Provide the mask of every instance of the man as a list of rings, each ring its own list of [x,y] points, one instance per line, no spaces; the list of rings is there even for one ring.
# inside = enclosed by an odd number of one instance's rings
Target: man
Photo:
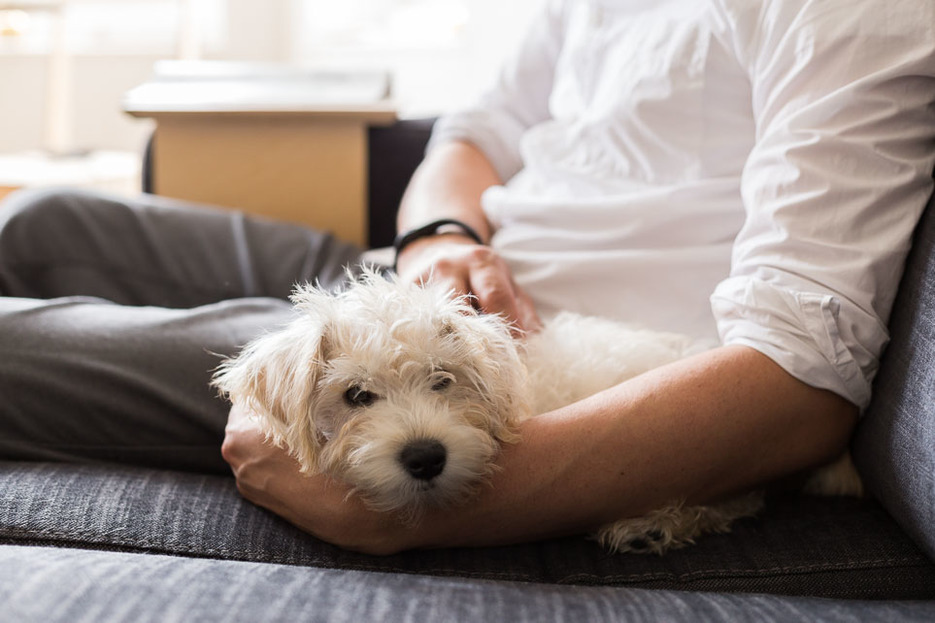
[[[442,120],[403,202],[398,228],[404,232],[444,216],[466,224],[412,242],[398,257],[399,270],[406,279],[435,279],[476,296],[485,311],[502,313],[534,331],[538,315],[568,308],[708,337],[719,331],[723,346],[523,424],[521,444],[503,450],[499,471],[477,501],[454,513],[436,512],[412,530],[345,500],[341,485],[292,478],[282,453],[257,451],[259,440],[235,411],[225,450],[246,495],[325,539],[368,551],[387,552],[410,547],[507,543],[588,530],[619,517],[638,515],[679,497],[691,503],[712,500],[833,459],[845,449],[886,339],[884,326],[914,224],[931,188],[932,157],[933,37],[931,8],[912,1],[882,8],[878,3],[786,1],[782,2],[550,2],[496,87],[477,106]]]
[[[934,7],[918,0],[886,3],[847,0],[556,2],[548,3],[498,84],[477,106],[440,121],[428,154],[405,196],[398,221],[403,233],[445,217],[462,224],[427,230],[399,252],[398,269],[406,280],[435,279],[476,297],[484,311],[505,314],[525,330],[536,330],[540,317],[567,308],[721,340],[720,346],[523,424],[521,442],[503,451],[499,471],[474,503],[454,511],[432,510],[416,527],[368,510],[338,482],[302,476],[283,450],[268,445],[239,405],[232,409],[223,450],[243,494],[329,542],[379,554],[413,547],[498,544],[580,532],[622,517],[638,515],[678,497],[701,504],[834,459],[844,449],[869,389],[886,337],[884,328],[913,227],[932,188],[935,84]],[[35,268],[57,249],[26,249],[55,217],[75,219],[89,231],[100,231],[104,217],[86,197],[81,209],[63,210],[59,198],[19,208],[0,233],[0,292],[22,296],[28,291],[27,264],[50,284],[45,293],[93,294],[124,302],[153,304],[152,286],[183,310],[108,308],[109,325],[154,358],[148,375],[137,365],[115,385],[124,390],[165,383],[168,361],[191,367],[194,347],[218,351],[288,313],[272,303],[231,297],[282,290],[264,283],[317,274],[320,258],[354,258],[352,249],[320,250],[323,243],[266,245],[257,241],[299,234],[207,216],[201,229],[186,210],[134,211],[121,230],[139,229],[133,253],[153,230],[203,232],[203,254],[190,251],[147,272],[140,257],[113,293],[92,278],[94,289],[68,292],[69,279]],[[15,313],[0,314],[0,331],[15,324],[17,339],[42,344],[40,327],[72,326],[68,337],[106,334],[80,313],[96,302],[53,303],[20,299],[5,306],[32,314],[29,332]],[[205,443],[217,421],[193,386],[177,392],[176,436],[201,409]],[[273,268],[241,271],[232,285],[224,265],[207,281],[199,260]],[[286,255],[276,270],[276,251],[315,247],[315,252]],[[165,404],[140,417],[145,435]],[[84,415],[108,427],[116,424],[97,409]],[[154,328],[170,328],[169,341],[154,339]],[[140,281],[150,284],[144,299],[134,300]],[[103,345],[107,360],[126,345]],[[29,406],[19,397],[19,430]],[[4,260],[11,239],[21,251]]]

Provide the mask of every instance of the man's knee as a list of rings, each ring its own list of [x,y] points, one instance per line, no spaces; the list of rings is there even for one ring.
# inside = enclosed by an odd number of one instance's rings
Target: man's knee
[[[18,191],[6,197],[0,205],[0,257],[5,261],[14,261],[21,251],[27,252],[39,246],[46,246],[63,236],[67,237],[74,234],[76,221],[87,217],[98,199],[91,193],[77,190],[55,189],[29,189]]]
[[[25,230],[30,230],[34,228],[43,229],[47,224],[59,222],[64,212],[72,210],[76,202],[75,192],[67,190],[45,189],[27,189],[18,191],[6,197],[0,207],[0,235],[8,236],[13,232],[20,234]]]

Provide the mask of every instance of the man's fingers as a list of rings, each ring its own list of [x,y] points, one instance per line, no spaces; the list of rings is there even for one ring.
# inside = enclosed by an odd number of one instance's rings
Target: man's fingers
[[[444,258],[431,265],[413,281],[421,285],[432,284],[451,292],[453,296],[463,296],[471,294],[467,276],[468,272],[464,265],[459,262]]]
[[[480,310],[485,313],[501,315],[511,322],[520,323],[520,316],[515,293],[507,275],[491,270],[483,270],[471,274],[471,290],[477,299]]]
[[[510,271],[505,261],[488,248],[476,250],[470,272],[470,287],[473,293],[477,297],[480,309],[485,313],[500,314],[513,324],[517,333],[537,330],[540,325],[531,301],[514,282]]]
[[[537,313],[531,298],[520,288],[514,284],[515,290],[517,294],[517,310],[520,328],[527,333],[536,333],[542,329],[542,322]]]
[[[252,424],[255,425],[248,409],[240,404],[233,404],[230,410],[226,429],[234,430],[240,430],[248,427]]]
[[[415,278],[406,277],[418,283],[435,285],[447,290],[456,296],[470,295],[475,308],[484,313],[501,315],[514,325],[517,334],[539,330],[541,324],[530,299],[514,284],[508,264],[488,246],[478,245],[437,243],[435,247],[423,252],[421,261],[425,262],[423,270],[409,273],[419,275]]]

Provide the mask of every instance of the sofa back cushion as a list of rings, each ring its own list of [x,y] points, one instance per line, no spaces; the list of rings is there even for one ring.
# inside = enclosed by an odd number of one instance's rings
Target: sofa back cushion
[[[874,397],[858,428],[853,447],[855,461],[871,493],[878,498],[900,526],[935,560],[935,195],[919,224],[890,320],[891,341],[885,353],[874,386]]]

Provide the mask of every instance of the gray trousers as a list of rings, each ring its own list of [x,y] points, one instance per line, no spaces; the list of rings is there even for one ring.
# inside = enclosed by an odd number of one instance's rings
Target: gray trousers
[[[88,193],[44,191],[18,193],[0,204],[0,460],[103,460],[174,469],[229,473],[219,451],[229,407],[208,384],[214,367],[260,332],[281,325],[293,315],[287,298],[294,283],[318,280],[325,287],[336,287],[345,280],[344,266],[358,264],[360,250],[323,233],[225,210],[191,206],[148,195],[129,201]]]

